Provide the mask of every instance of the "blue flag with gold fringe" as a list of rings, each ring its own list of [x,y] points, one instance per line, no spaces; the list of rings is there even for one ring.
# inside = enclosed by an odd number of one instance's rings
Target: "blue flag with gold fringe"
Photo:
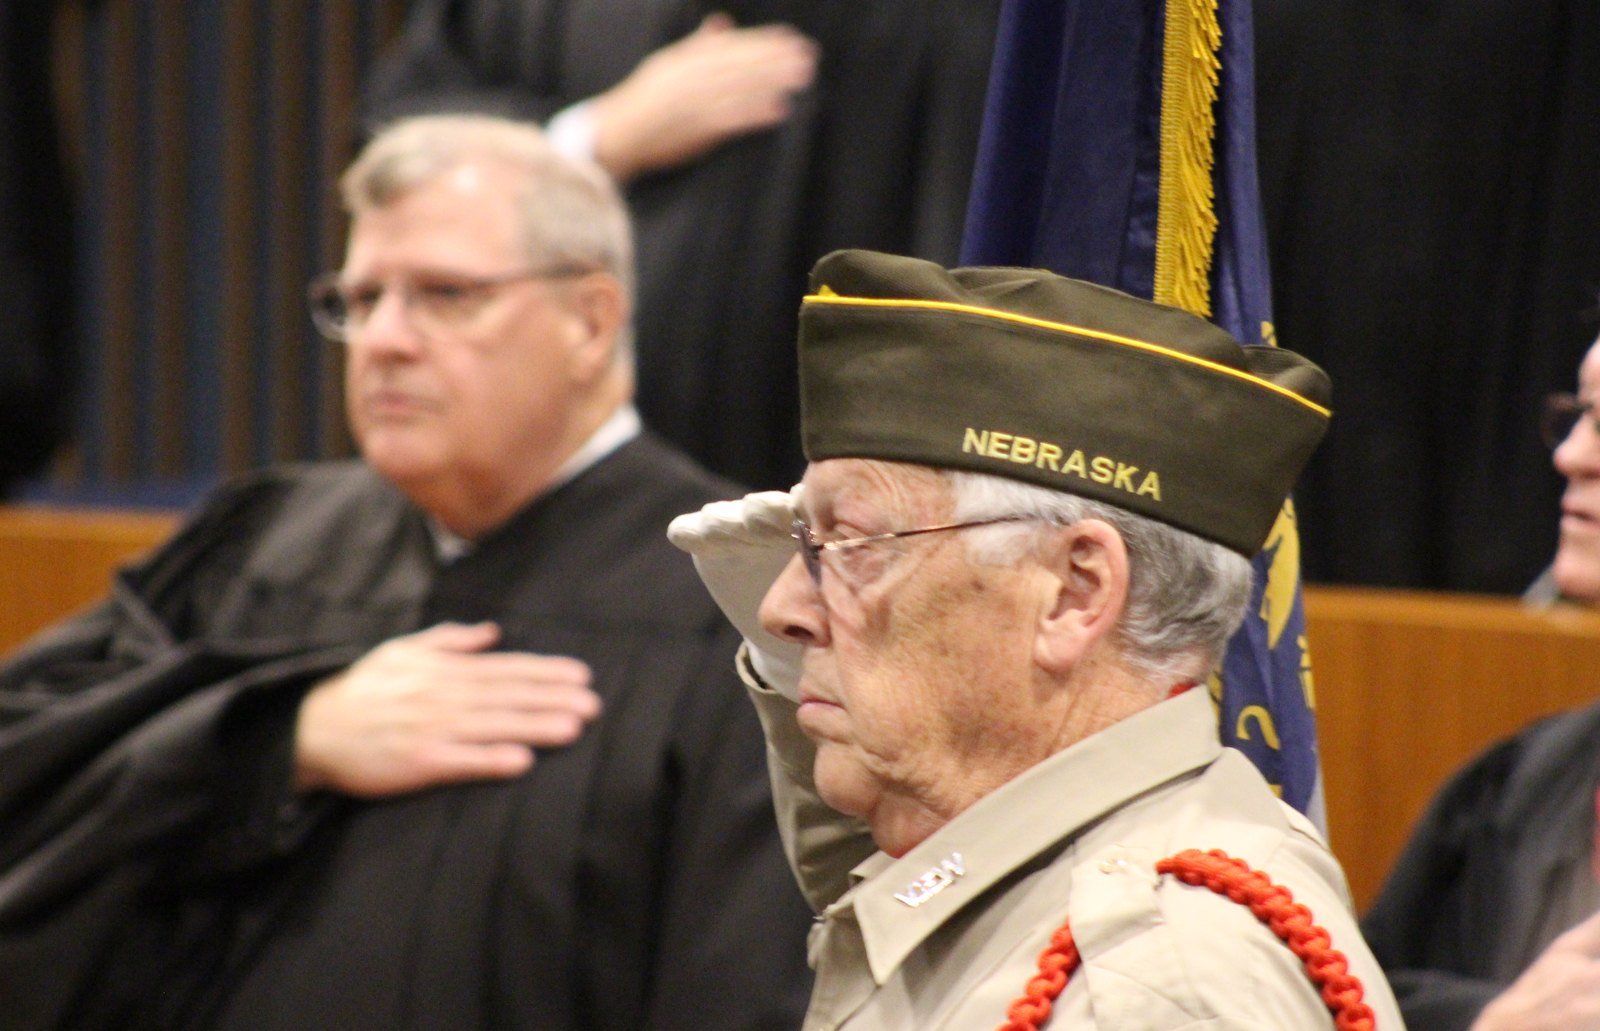
[[[1274,346],[1266,243],[1256,167],[1252,14],[1250,0],[1004,0],[964,240],[962,264],[1043,267],[1205,315],[1247,345]],[[1231,643],[1211,688],[1218,703],[1223,741],[1247,753],[1285,800],[1324,825],[1312,686],[1299,577],[1299,548],[1293,505],[1287,501],[1263,551],[1255,560],[1256,585],[1245,623]]]

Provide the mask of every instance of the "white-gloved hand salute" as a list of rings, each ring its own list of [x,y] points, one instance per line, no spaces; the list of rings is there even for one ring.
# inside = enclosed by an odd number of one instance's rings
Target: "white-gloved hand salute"
[[[750,665],[763,682],[791,700],[797,702],[802,646],[777,638],[762,628],[758,613],[767,591],[797,552],[791,530],[799,510],[801,488],[798,484],[790,493],[770,491],[748,494],[742,500],[712,502],[697,512],[680,515],[668,526],[669,541],[692,556],[698,573],[730,622],[740,631],[748,645]]]

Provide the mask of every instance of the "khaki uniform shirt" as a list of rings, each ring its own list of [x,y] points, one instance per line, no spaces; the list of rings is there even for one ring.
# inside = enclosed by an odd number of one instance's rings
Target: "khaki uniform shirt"
[[[1032,976],[1053,932],[1068,917],[1083,961],[1057,1002],[1048,1029],[1331,1029],[1332,1018],[1297,956],[1244,906],[1154,871],[1155,862],[1186,848],[1221,848],[1289,888],[1348,958],[1382,1031],[1404,1031],[1394,997],[1356,926],[1342,872],[1310,823],[1278,800],[1246,757],[1219,744],[1213,707],[1204,690],[1193,690],[1114,725],[1041,763],[985,797],[899,859],[872,850],[862,822],[841,817],[818,800],[809,774],[814,751],[795,725],[793,703],[752,684],[767,733],[780,826],[801,886],[820,915],[810,935],[810,958],[817,977],[804,1031],[996,1031]]]

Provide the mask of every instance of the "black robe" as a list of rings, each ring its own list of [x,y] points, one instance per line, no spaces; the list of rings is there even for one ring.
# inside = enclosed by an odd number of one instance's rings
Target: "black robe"
[[[1595,830],[1596,785],[1600,777],[1600,704],[1541,722],[1482,754],[1457,775],[1433,801],[1362,924],[1363,933],[1390,980],[1410,1031],[1465,1031],[1490,999],[1506,988],[1557,935],[1587,914],[1571,904],[1575,894],[1600,903],[1591,868]]]
[[[649,53],[691,31],[708,10],[727,10],[742,26],[787,21],[819,42],[821,56],[815,86],[797,99],[793,118],[778,128],[737,139],[686,165],[633,181],[627,192],[637,240],[638,405],[646,422],[710,468],[753,486],[787,489],[801,474],[795,338],[799,304],[812,263],[835,248],[861,247],[956,263],[999,5],[991,0],[418,0],[398,44],[368,84],[368,125],[423,111],[476,110],[538,120],[617,84]]]
[[[0,1028],[433,1029],[779,1029],[797,1025],[810,988],[803,943],[810,915],[792,882],[774,826],[760,729],[731,668],[736,637],[663,531],[672,516],[734,491],[649,437],[634,441],[523,511],[442,569],[420,513],[367,467],[353,463],[271,469],[227,488],[154,558],[122,574],[107,604],[44,635],[0,670]],[[606,711],[572,747],[543,751],[527,775],[362,802],[326,793],[298,802],[289,790],[294,719],[304,690],[385,639],[443,621],[498,621],[506,648],[576,656],[590,665]]]

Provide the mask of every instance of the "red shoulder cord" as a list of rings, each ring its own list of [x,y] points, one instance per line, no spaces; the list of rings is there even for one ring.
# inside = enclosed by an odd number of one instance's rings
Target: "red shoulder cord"
[[[1188,885],[1205,887],[1247,907],[1282,939],[1302,962],[1334,1017],[1337,1031],[1375,1031],[1373,1010],[1363,1002],[1363,989],[1359,979],[1349,973],[1346,956],[1332,946],[1327,931],[1313,923],[1310,909],[1294,901],[1289,890],[1218,849],[1205,853],[1190,848],[1155,864],[1157,873],[1173,875]],[[1067,922],[1052,934],[1050,945],[1039,955],[1039,973],[1029,980],[1024,993],[1008,1009],[1008,1020],[998,1031],[1036,1031],[1050,1015],[1053,1005],[1081,960]]]

